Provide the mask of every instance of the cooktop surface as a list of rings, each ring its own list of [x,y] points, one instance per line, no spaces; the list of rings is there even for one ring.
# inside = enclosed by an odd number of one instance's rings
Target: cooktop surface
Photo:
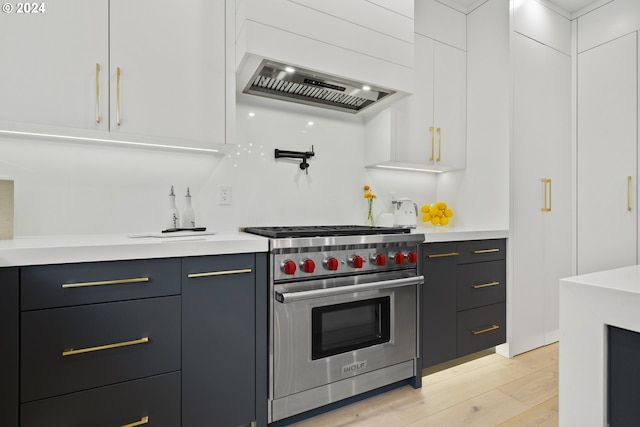
[[[387,234],[402,234],[411,232],[410,228],[400,227],[381,227],[358,225],[332,225],[330,226],[284,226],[262,227],[245,227],[242,231],[249,233],[272,238],[320,237],[337,236],[368,235]]]

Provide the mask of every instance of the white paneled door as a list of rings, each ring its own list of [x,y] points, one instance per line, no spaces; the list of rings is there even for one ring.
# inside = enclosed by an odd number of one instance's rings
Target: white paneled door
[[[558,339],[558,287],[560,278],[569,276],[571,272],[571,130],[571,57],[527,37],[514,33],[512,40],[513,46],[514,84],[513,89],[514,127],[512,187],[513,215],[512,220],[513,238],[510,242],[512,249],[513,282],[509,303],[510,318],[509,335],[510,354],[518,354],[553,342]]]
[[[633,33],[584,52],[578,55],[578,136],[577,159],[577,273],[581,274],[637,264],[637,134],[638,112],[637,34]]]

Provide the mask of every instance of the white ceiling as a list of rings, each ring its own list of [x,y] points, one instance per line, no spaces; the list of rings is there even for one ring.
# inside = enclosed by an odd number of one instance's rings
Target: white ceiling
[[[572,14],[583,9],[588,6],[598,3],[602,3],[604,0],[541,0],[541,3],[548,3],[553,4],[567,12]],[[465,8],[469,9],[481,2],[478,0],[449,0],[460,5]]]

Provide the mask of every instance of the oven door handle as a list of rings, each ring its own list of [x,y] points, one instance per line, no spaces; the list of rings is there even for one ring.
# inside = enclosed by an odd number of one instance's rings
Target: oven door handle
[[[275,297],[278,302],[283,303],[289,303],[297,301],[325,297],[352,293],[373,290],[385,289],[408,286],[421,285],[425,282],[423,276],[412,277],[360,284],[345,286],[312,290],[293,292],[275,292]]]

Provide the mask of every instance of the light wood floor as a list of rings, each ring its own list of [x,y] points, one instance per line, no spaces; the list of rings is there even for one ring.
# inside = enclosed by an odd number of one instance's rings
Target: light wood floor
[[[425,376],[421,390],[405,386],[295,424],[298,427],[337,427],[341,426],[360,427],[518,427],[558,427],[558,344],[556,343],[509,359],[493,354]]]

